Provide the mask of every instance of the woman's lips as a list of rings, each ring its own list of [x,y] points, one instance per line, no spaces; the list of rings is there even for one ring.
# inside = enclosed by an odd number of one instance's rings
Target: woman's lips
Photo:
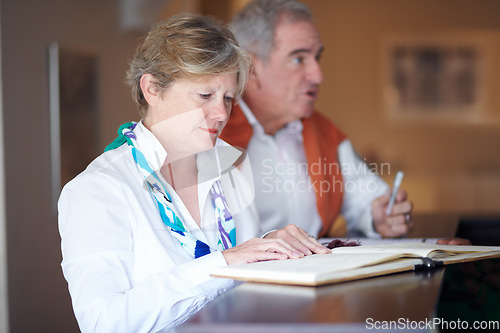
[[[216,128],[199,128],[202,130],[209,133],[210,134],[214,135],[218,134],[218,129]]]

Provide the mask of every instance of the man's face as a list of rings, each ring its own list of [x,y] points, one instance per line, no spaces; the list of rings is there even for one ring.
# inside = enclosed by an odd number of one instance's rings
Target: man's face
[[[301,21],[290,23],[283,19],[276,27],[274,39],[275,44],[266,63],[259,59],[255,59],[254,65],[257,84],[257,93],[250,104],[257,105],[261,104],[260,110],[265,110],[267,118],[279,119],[284,125],[291,121],[310,116],[314,109],[314,104],[318,96],[319,86],[323,79],[323,74],[319,65],[319,60],[323,47],[319,34],[314,25],[307,21]],[[257,118],[263,118],[256,114]],[[252,110],[256,107],[250,106]]]

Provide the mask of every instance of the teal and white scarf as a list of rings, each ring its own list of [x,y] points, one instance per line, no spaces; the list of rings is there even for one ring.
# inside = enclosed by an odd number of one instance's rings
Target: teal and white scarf
[[[214,212],[217,222],[219,233],[219,240],[217,245],[217,249],[213,249],[206,243],[195,238],[192,233],[187,230],[181,220],[176,213],[171,197],[165,186],[156,173],[150,166],[142,152],[137,147],[135,135],[133,131],[137,123],[133,122],[122,124],[118,131],[118,136],[111,144],[106,147],[105,151],[114,149],[126,143],[130,146],[131,152],[139,172],[142,176],[149,192],[158,209],[161,218],[165,225],[170,228],[172,234],[189,254],[195,258],[201,257],[212,252],[228,249],[236,244],[236,232],[233,218],[229,211],[227,201],[222,190],[220,179],[214,182],[210,191]]]

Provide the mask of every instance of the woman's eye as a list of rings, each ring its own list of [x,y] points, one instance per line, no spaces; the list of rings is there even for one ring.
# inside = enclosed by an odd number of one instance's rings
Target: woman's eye
[[[211,96],[211,94],[203,94],[201,93],[199,94],[201,98],[205,99],[209,99]]]
[[[233,101],[233,97],[229,96],[225,96],[224,99],[226,102],[231,103]]]

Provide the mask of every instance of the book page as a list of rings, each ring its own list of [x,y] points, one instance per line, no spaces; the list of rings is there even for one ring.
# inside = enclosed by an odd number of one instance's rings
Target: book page
[[[298,259],[294,259],[258,262],[256,263],[213,268],[211,276],[231,278],[237,280],[257,282],[314,286],[329,283],[341,282],[411,270],[422,263],[421,257],[430,257],[434,260],[441,261],[445,264],[457,262],[462,262],[494,257],[500,257],[500,247],[464,246],[441,245],[421,243],[411,243],[395,244],[389,244],[369,247],[365,246],[343,247],[334,248],[331,254],[317,254]]]
[[[325,246],[333,240],[335,239],[339,239],[346,242],[352,241],[360,243],[360,246],[374,246],[391,244],[406,243],[424,243],[435,244],[439,238],[379,238],[374,238],[353,237],[349,238],[321,238],[317,240]]]
[[[470,253],[489,252],[493,252],[500,251],[500,247],[496,246],[486,246],[464,245],[442,245],[438,244],[416,243],[403,243],[399,244],[382,245],[379,247],[388,247],[388,246],[401,249],[423,249],[445,251],[451,253]]]
[[[377,246],[340,247],[332,249],[332,254],[351,253],[357,253],[372,254],[376,253],[383,254],[394,254],[392,255],[427,257],[433,250],[436,246],[436,244],[417,243],[389,243],[391,244],[375,245]]]
[[[384,267],[376,268],[382,263],[389,263],[400,258],[392,253],[349,253],[347,254],[317,254],[298,259],[267,261],[255,263],[222,267],[218,267],[211,271],[211,276],[224,277],[249,281],[261,281],[279,283],[314,285],[318,284],[318,279],[327,280],[338,274],[342,276],[348,276],[354,274],[358,268],[372,268],[367,270],[372,273],[380,271]],[[414,268],[412,265],[405,264],[406,270]]]
[[[345,247],[334,248],[331,253],[359,253],[363,252],[370,253],[385,253],[398,254],[402,257],[414,256],[426,257],[446,263],[450,263],[468,260],[473,260],[500,256],[500,247],[488,246],[445,245],[421,243],[392,243],[375,246]]]

